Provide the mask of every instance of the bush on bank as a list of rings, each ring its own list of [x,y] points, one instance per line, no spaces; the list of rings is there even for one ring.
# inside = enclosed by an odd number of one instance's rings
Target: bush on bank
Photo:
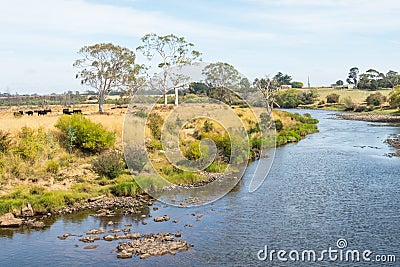
[[[80,149],[85,152],[95,153],[107,148],[114,146],[115,140],[115,133],[111,132],[107,130],[99,123],[93,123],[90,119],[86,118],[81,114],[75,114],[71,115],[65,115],[61,116],[55,125],[62,133],[65,144],[70,143],[75,147]],[[71,135],[75,135],[72,137]]]

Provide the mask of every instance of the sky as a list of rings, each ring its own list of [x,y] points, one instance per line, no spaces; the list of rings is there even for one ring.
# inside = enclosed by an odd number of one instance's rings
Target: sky
[[[226,62],[234,66],[252,81],[255,77],[272,76],[279,71],[291,75],[295,81],[307,82],[308,75],[312,86],[330,85],[340,79],[345,81],[350,68],[356,66],[363,72],[373,68],[385,73],[389,70],[400,70],[400,1],[396,0],[204,0],[44,0],[37,1],[27,0],[3,1],[1,6],[0,25],[0,92],[39,94],[86,90],[75,77],[77,70],[73,68],[73,62],[80,57],[77,52],[81,47],[98,43],[110,42],[133,50],[141,44],[140,38],[147,33],[162,35],[173,33],[195,44],[195,48],[202,53],[202,60],[208,62]],[[148,63],[146,59],[138,55],[136,63]]]

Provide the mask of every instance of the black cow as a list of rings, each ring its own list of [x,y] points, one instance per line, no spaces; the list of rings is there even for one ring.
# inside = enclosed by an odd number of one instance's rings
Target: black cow
[[[18,111],[20,115],[24,115],[24,111]]]
[[[50,109],[45,109],[44,111],[47,113],[45,114],[50,113],[53,111]]]
[[[82,114],[82,110],[79,109],[75,110],[75,109],[71,112],[74,114]]]
[[[42,115],[46,115],[48,113],[44,110],[39,110],[38,112],[38,116]]]
[[[74,112],[70,111],[69,110],[69,109],[63,109],[63,114],[70,115]]]
[[[29,116],[33,116],[34,111],[33,113],[33,111],[28,111],[25,113]]]

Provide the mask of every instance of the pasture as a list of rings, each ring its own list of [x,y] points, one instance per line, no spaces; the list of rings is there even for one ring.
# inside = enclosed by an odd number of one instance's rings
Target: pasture
[[[318,99],[326,101],[326,97],[331,94],[336,94],[340,95],[340,100],[341,100],[347,97],[350,97],[355,104],[359,104],[365,102],[366,98],[370,95],[374,93],[380,92],[383,95],[387,97],[392,91],[391,89],[386,89],[382,90],[372,91],[353,89],[344,89],[324,88],[311,88],[316,90],[319,96]],[[300,90],[304,91],[310,89],[300,89]]]

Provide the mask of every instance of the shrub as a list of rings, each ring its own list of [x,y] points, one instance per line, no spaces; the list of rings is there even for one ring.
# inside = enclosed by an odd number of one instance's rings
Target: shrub
[[[302,92],[298,94],[298,99],[300,100],[301,104],[313,104],[316,100],[318,98],[318,94],[316,90],[305,90],[307,91],[302,91]]]
[[[212,122],[210,122],[207,120],[204,121],[203,130],[206,132],[210,132],[214,130],[214,126]]]
[[[76,135],[77,131],[75,127],[73,126],[68,126],[67,131],[67,136],[66,142],[67,148],[70,154],[71,153],[72,153],[74,146],[74,144],[76,140]]]
[[[47,162],[46,167],[46,171],[49,173],[57,174],[59,170],[59,163],[53,160],[51,160]]]
[[[73,114],[72,116],[66,115],[61,116],[55,125],[56,128],[60,129],[66,140],[76,147],[84,151],[90,152],[94,153],[113,146],[115,142],[115,133],[108,131],[99,123],[95,123],[90,120],[86,118],[81,114]]]
[[[327,103],[339,103],[339,101],[340,95],[334,93],[332,94],[331,94],[326,97],[327,99]]]
[[[126,162],[130,170],[137,171],[139,172],[142,171],[148,159],[146,151],[140,148],[136,147],[126,147],[124,153]]]
[[[281,131],[283,128],[283,124],[281,120],[277,119],[276,121],[275,119],[275,127],[276,131]]]
[[[162,150],[163,148],[162,142],[158,140],[151,140],[147,142],[146,143],[146,147],[149,152],[154,152],[158,150]]]
[[[356,112],[363,112],[368,111],[368,107],[364,105],[359,105],[355,107],[354,110]]]
[[[301,82],[295,81],[291,83],[292,87],[295,88],[301,88],[305,85]]]
[[[368,105],[376,106],[380,106],[382,103],[386,101],[386,97],[384,96],[379,92],[371,94],[366,98],[366,101]]]
[[[354,110],[355,105],[350,96],[345,97],[343,100],[342,98],[342,104],[343,102],[346,111],[350,110]]]
[[[123,172],[125,168],[125,163],[121,154],[117,152],[113,151],[112,152],[108,152],[101,155],[97,158],[98,159],[93,160],[92,165],[94,171],[98,174],[102,176],[108,177],[110,179],[114,179],[123,173]]]
[[[10,133],[6,132],[7,131],[0,130],[0,152],[6,153],[9,149],[11,146],[11,138]]]
[[[134,112],[133,115],[134,115],[141,118],[145,118],[149,115],[148,114],[144,108],[143,108],[139,109],[140,110]]]
[[[22,127],[20,132],[18,136],[17,144],[15,150],[16,154],[20,156],[22,159],[27,160],[33,162],[43,155],[51,149],[52,140],[50,136],[46,134],[43,128],[36,129],[32,129],[27,127]]]
[[[394,108],[400,108],[400,85],[395,86],[396,90],[391,92],[389,96],[389,102],[391,107]]]
[[[200,145],[200,141],[194,141],[196,142],[192,142],[186,150],[185,153],[185,157],[190,160],[196,160],[200,158],[201,156]]]
[[[162,117],[157,113],[154,113],[154,112],[149,115],[147,120],[147,124],[150,129],[151,133],[156,140],[160,140],[161,138],[161,133],[162,129],[163,121]]]

